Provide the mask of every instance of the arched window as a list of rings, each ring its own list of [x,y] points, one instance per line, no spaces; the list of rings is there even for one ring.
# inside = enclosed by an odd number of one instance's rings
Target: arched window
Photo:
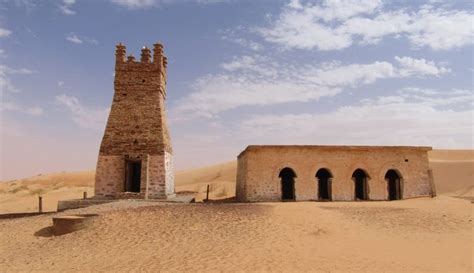
[[[290,168],[286,167],[287,168],[284,168],[280,171],[279,176],[281,179],[281,195],[282,201],[288,201],[295,200],[295,182],[294,178],[296,177],[296,173]]]
[[[352,178],[355,184],[355,200],[369,200],[368,191],[368,183],[367,181],[369,176],[368,175],[364,170],[360,169],[356,169],[352,174]]]
[[[387,180],[388,200],[398,200],[402,199],[403,194],[402,185],[402,180],[401,176],[397,170],[391,169],[386,172],[385,177],[386,182]]]
[[[326,200],[324,201],[332,200],[332,175],[328,169],[322,168],[317,171],[315,177],[316,175],[318,186],[318,200]]]

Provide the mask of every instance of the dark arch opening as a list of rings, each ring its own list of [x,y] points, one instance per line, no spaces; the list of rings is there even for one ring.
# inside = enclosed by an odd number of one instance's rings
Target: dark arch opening
[[[328,169],[322,168],[317,171],[316,176],[318,183],[318,200],[325,201],[333,200],[332,199],[332,176]]]
[[[402,199],[402,192],[401,177],[396,170],[392,169],[391,169],[386,172],[385,177],[386,182],[387,180],[388,195],[388,199],[391,200],[398,200]]]
[[[354,179],[355,187],[355,200],[367,200],[369,199],[368,194],[368,184],[367,179],[368,181],[368,176],[366,172],[361,169],[357,169],[353,172],[352,177],[353,181]]]
[[[287,168],[284,168],[280,171],[279,176],[281,179],[281,196],[282,201],[290,201],[295,200],[295,186],[294,188],[295,181],[294,179],[296,176],[295,172],[290,168],[286,167]]]

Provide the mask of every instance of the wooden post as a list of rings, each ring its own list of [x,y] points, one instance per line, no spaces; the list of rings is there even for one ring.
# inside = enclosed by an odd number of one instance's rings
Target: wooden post
[[[87,199],[87,191],[84,191],[83,194],[83,199]]]
[[[39,200],[38,207],[39,213],[42,213],[43,212],[42,205],[42,196],[37,197],[39,198],[38,202]]]
[[[209,191],[210,187],[208,183],[207,187],[206,198],[205,200],[208,201],[209,199]]]
[[[145,192],[144,199],[147,200],[149,199],[149,193],[150,175],[150,161],[151,157],[150,154],[147,154],[146,161],[146,177],[145,179],[146,183],[145,188]]]
[[[431,197],[435,197],[437,196],[436,189],[434,181],[434,177],[433,174],[432,169],[428,169],[428,178],[430,183],[431,189]]]

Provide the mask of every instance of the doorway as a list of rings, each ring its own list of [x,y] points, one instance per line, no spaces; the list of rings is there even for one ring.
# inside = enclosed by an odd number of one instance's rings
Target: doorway
[[[295,181],[294,179],[296,176],[295,172],[290,168],[286,167],[280,171],[279,177],[281,178],[281,197],[282,201],[294,201],[295,199]]]
[[[323,201],[328,201],[332,200],[332,176],[328,169],[322,168],[317,171],[316,176],[318,184],[318,200]]]
[[[388,170],[385,176],[385,180],[387,181],[388,199],[389,200],[400,200],[403,198],[402,197],[401,177],[396,170],[391,169],[389,170]]]
[[[125,187],[124,191],[127,192],[135,192],[139,193],[140,192],[141,172],[141,161],[127,161],[126,164],[126,176]]]
[[[368,181],[368,176],[365,171],[361,169],[358,169],[353,172],[352,178],[354,182],[355,186],[355,200],[367,200],[369,199],[368,194],[368,186],[367,179]]]

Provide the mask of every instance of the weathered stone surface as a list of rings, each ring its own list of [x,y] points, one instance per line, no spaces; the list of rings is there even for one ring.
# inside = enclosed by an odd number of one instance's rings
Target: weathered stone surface
[[[116,50],[116,58],[113,102],[100,148],[96,172],[95,196],[125,198],[132,196],[139,198],[165,198],[174,194],[173,166],[172,162],[173,154],[167,122],[165,106],[166,92],[166,71],[167,61],[161,44],[155,44],[153,51],[153,61],[151,57],[151,51],[146,47],[142,49],[141,58],[138,63],[133,56],[129,56],[126,61],[126,47],[119,43]],[[141,163],[139,194],[132,195],[122,193],[126,190],[127,170],[127,164],[130,161]]]
[[[421,196],[431,196],[433,192],[429,174],[428,156],[427,152],[432,149],[428,147],[349,146],[249,146],[238,156],[238,165],[236,194],[238,201],[280,201],[282,197],[280,171],[287,166],[296,173],[295,184],[295,200],[318,200],[317,180],[315,176],[317,171],[322,168],[329,170],[332,175],[332,200],[355,200],[354,182],[352,178],[353,172],[359,168],[365,171],[368,175],[368,190],[369,200],[388,200],[388,189],[385,175],[388,170],[393,169],[401,174],[402,193],[403,199]]]

